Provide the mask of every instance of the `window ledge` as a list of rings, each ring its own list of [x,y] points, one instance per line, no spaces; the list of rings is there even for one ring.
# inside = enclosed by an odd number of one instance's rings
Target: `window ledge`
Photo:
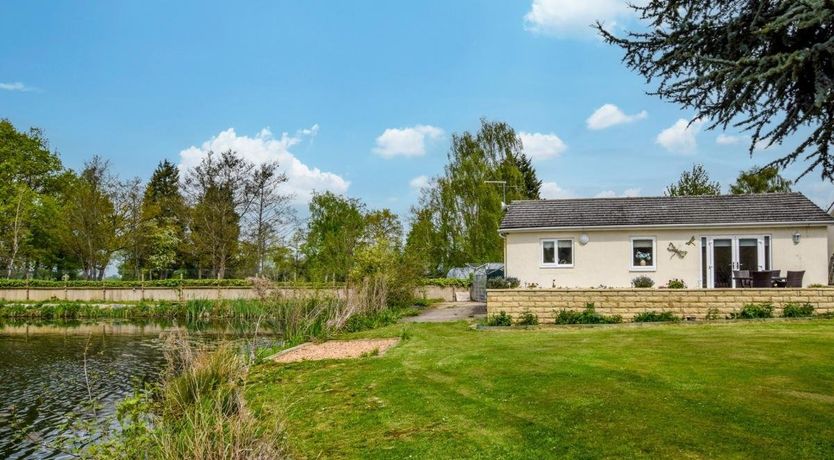
[[[569,268],[574,268],[574,265],[572,264],[567,265],[563,264],[541,264],[540,263],[539,268],[544,269],[548,269]]]
[[[657,270],[656,266],[633,266],[631,267],[630,267],[629,271],[634,272],[654,272]]]

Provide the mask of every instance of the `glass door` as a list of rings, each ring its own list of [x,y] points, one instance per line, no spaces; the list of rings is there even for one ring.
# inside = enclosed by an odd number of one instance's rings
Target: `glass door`
[[[710,287],[717,288],[726,288],[733,287],[733,279],[732,272],[734,268],[734,253],[733,240],[730,238],[714,238],[712,241],[712,274],[711,278],[712,284]]]
[[[740,270],[754,271],[767,269],[766,251],[765,244],[768,240],[768,236],[725,236],[707,237],[706,260],[701,262],[706,264],[706,279],[708,288],[724,288],[737,287],[733,275],[733,271]]]

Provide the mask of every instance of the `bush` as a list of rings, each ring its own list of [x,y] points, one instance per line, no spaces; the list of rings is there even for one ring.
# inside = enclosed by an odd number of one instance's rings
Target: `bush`
[[[493,315],[487,319],[487,326],[512,326],[512,319],[510,315],[503,311],[502,311],[497,315]]]
[[[680,319],[671,312],[669,311],[655,312],[657,311],[649,311],[637,314],[633,319],[634,322],[664,322],[677,321]]]
[[[760,304],[747,304],[738,312],[731,313],[730,317],[733,319],[748,319],[771,318],[773,317],[773,306],[769,303],[762,303]]]
[[[652,279],[644,275],[636,277],[632,280],[632,287],[637,288],[649,288],[653,287],[655,283]]]
[[[684,281],[680,279],[672,279],[667,282],[666,287],[666,288],[671,289],[684,289],[687,287]]]
[[[467,279],[449,278],[428,278],[420,280],[419,285],[424,286],[456,287],[469,287],[471,284],[471,280]]]
[[[537,325],[539,322],[537,315],[533,313],[526,309],[519,317],[514,324],[521,326],[528,326]]]
[[[720,314],[718,309],[714,307],[712,307],[708,309],[706,314],[705,319],[709,321],[721,319]]]
[[[813,316],[814,308],[813,304],[807,303],[802,304],[792,303],[788,303],[784,305],[782,317],[809,317]]]
[[[517,278],[510,277],[506,278],[495,278],[487,279],[486,284],[487,289],[514,289],[519,287],[520,282]]]
[[[584,311],[580,312],[566,310],[562,310],[556,314],[555,323],[560,325],[569,324],[604,324],[621,323],[623,318],[619,315],[608,316],[600,314],[596,312],[594,303],[587,303]]]

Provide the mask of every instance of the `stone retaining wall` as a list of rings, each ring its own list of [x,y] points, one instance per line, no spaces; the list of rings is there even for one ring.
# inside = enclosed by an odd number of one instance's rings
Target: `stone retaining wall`
[[[638,313],[649,311],[670,311],[680,318],[705,319],[709,309],[715,308],[722,318],[750,303],[771,303],[774,307],[774,316],[779,316],[785,303],[811,303],[815,308],[815,313],[834,312],[834,288],[756,289],[532,289],[487,290],[487,311],[489,316],[503,311],[515,317],[521,313],[528,310],[536,314],[542,323],[551,322],[560,309],[582,311],[587,303],[594,303],[597,312],[607,315],[621,315],[624,321],[629,321]]]
[[[188,287],[178,288],[156,287],[118,287],[34,287],[30,288],[0,288],[0,301],[36,302],[53,300],[86,301],[133,302],[148,301],[185,301],[195,299],[251,299],[256,297],[255,291],[249,287]],[[452,287],[425,286],[417,288],[415,295],[428,299],[439,298],[448,301],[455,301],[455,291]],[[345,296],[345,290],[336,288],[313,289],[309,288],[278,288],[279,293],[285,297],[292,297],[308,295],[315,292],[331,294],[341,298]],[[465,292],[466,288],[457,288]]]

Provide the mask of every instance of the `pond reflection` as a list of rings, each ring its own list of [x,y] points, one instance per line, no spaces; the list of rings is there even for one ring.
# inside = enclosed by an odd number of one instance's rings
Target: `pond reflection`
[[[164,366],[163,344],[164,336],[175,331],[187,331],[190,340],[207,344],[221,340],[237,340],[248,343],[258,328],[259,345],[272,345],[280,342],[280,337],[272,335],[269,322],[257,324],[250,321],[199,322],[106,320],[102,321],[0,321],[0,438],[0,458],[68,458],[73,457],[59,441],[65,435],[73,433],[67,426],[68,422],[112,418],[117,402],[158,377]],[[85,353],[89,388],[84,373]],[[88,394],[92,396],[96,409],[94,414]]]

